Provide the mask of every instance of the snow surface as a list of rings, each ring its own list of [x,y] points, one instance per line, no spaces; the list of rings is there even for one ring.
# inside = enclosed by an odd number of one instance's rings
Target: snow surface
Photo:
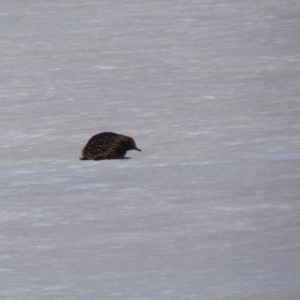
[[[1,158],[0,181],[0,299],[85,299],[89,300],[104,299],[163,300],[167,299],[236,300],[294,300],[300,298],[300,84],[300,2],[273,0],[173,0],[98,0],[29,0],[10,0],[0,2],[0,87],[1,107],[0,112]],[[129,151],[129,160],[79,161],[80,151],[91,136],[102,131],[112,131],[132,136],[143,152]]]

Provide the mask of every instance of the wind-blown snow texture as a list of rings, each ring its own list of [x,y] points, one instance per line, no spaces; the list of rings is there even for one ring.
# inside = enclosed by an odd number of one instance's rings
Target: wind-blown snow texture
[[[1,100],[0,119],[1,149],[0,191],[0,299],[67,299],[134,299],[269,300],[294,300],[299,298],[300,274],[299,204],[300,198],[300,1],[261,0],[241,1],[228,0],[160,1],[75,0],[71,1],[11,0],[0,3],[0,94]],[[132,136],[142,152],[128,151],[129,160],[79,161],[80,151],[91,136],[102,131],[111,131]]]

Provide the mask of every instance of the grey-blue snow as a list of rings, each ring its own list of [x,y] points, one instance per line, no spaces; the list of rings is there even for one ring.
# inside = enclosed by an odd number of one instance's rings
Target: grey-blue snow
[[[167,300],[278,300],[299,298],[300,250],[300,50],[300,2],[273,0],[189,0],[126,0],[76,0],[72,1],[44,0],[12,0],[0,2],[0,95],[1,99],[0,120],[0,298],[7,300]],[[119,132],[133,138],[144,152],[128,151],[128,160],[82,161],[78,158],[87,139],[98,132]]]

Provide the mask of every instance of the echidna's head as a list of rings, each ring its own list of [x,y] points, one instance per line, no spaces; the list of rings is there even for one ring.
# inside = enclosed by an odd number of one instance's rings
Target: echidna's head
[[[126,147],[127,145],[127,150],[132,150],[143,151],[138,148],[137,147],[135,142],[134,139],[130,138],[127,140]]]

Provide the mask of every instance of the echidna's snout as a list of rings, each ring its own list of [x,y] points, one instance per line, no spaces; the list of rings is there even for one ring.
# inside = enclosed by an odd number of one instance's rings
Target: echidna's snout
[[[127,150],[132,150],[143,151],[137,147],[135,142],[131,137],[130,139],[130,143],[129,141],[130,144],[128,148],[130,148]]]

